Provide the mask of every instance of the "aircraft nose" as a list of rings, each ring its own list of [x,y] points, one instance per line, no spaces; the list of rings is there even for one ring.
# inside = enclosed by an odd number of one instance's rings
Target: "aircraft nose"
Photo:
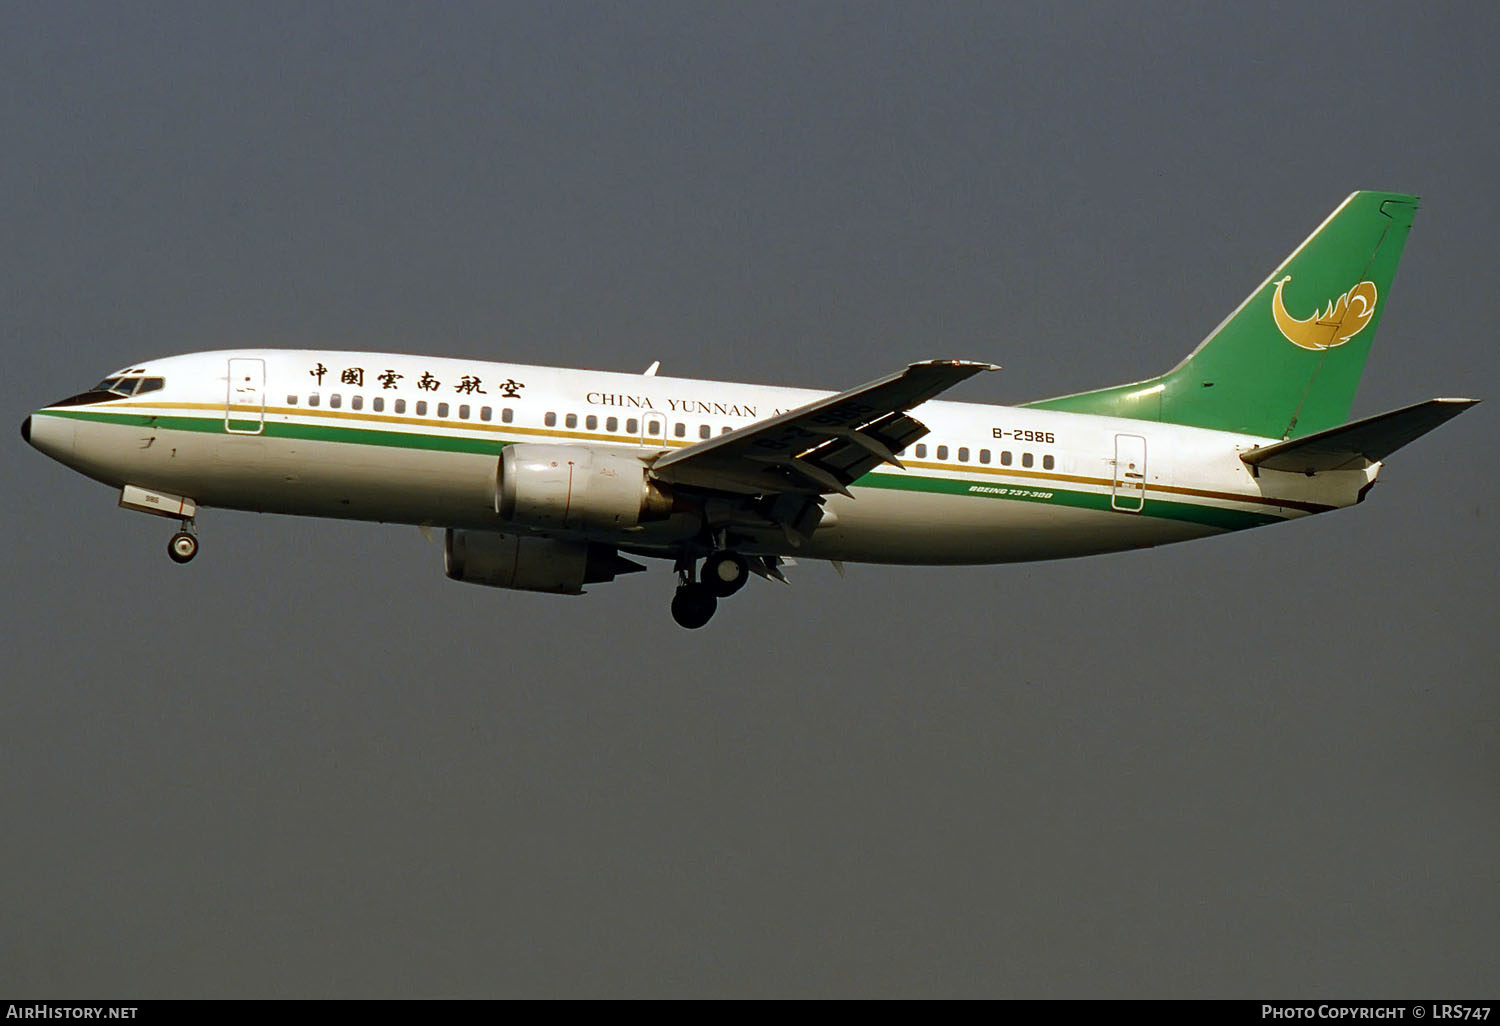
[[[23,420],[21,432],[23,438],[32,446],[48,456],[70,465],[75,445],[75,426],[72,420],[43,414],[39,419],[34,414]]]

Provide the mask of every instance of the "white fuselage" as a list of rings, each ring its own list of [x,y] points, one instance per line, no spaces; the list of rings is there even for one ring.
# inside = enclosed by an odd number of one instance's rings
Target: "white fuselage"
[[[813,390],[407,355],[326,351],[246,350],[201,353],[155,360],[128,369],[162,378],[162,387],[145,395],[38,410],[29,428],[32,443],[60,461],[112,487],[129,485],[192,498],[201,506],[461,528],[522,531],[496,515],[497,462],[503,447],[516,441],[612,447],[646,456],[687,446],[829,395]],[[1254,474],[1238,454],[1275,440],[1153,422],[933,400],[910,411],[931,433],[900,455],[904,469],[884,464],[855,483],[850,497],[832,495],[812,540],[799,545],[779,531],[757,536],[752,551],[851,561],[920,564],[969,564],[1056,558],[1162,544],[1283,520],[1354,504],[1380,468],[1305,476],[1271,471]],[[590,538],[644,554],[666,554],[673,542],[701,528],[692,517],[675,515],[659,523]]]

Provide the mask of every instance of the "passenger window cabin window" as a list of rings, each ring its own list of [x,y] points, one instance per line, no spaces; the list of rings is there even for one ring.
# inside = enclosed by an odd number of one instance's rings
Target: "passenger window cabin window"
[[[308,405],[311,407],[317,407],[320,403],[320,397],[318,393],[311,393],[308,398]]]
[[[733,430],[732,426],[724,426],[721,430],[721,434],[728,434]]]
[[[511,423],[514,419],[514,412],[513,408],[502,408],[502,421],[505,423]]]
[[[991,451],[987,449],[981,449],[979,453],[979,463],[987,465],[991,463]]]
[[[646,428],[647,435],[655,436],[662,434],[663,424],[659,421],[654,420],[647,423]]]
[[[406,400],[399,398],[394,401],[394,412],[397,414],[404,414],[406,411]]]
[[[1012,453],[1009,451],[1002,451],[1000,461],[1002,465],[1007,466],[1012,465],[1013,459]]]
[[[351,409],[358,411],[363,408],[363,396],[356,395],[351,398]]]
[[[424,400],[422,401],[418,401],[415,406],[415,414],[418,416],[426,416],[428,409],[428,403]]]
[[[674,434],[680,438],[684,437],[686,433],[686,426],[684,422],[677,422],[674,427]]]
[[[565,416],[565,426],[571,429],[577,427],[578,421],[577,414],[570,413]]]
[[[484,422],[490,422],[492,419],[492,408],[486,406],[480,408],[480,420]]]
[[[606,431],[610,433],[615,433],[618,428],[618,417],[610,417],[606,419]]]
[[[441,418],[447,418],[449,415],[449,404],[445,402],[437,404],[437,416]]]
[[[961,462],[969,462],[970,450],[966,447],[960,447],[958,450],[958,460]]]
[[[915,455],[918,459],[922,459],[926,458],[927,452],[927,447],[925,443],[916,445],[915,450]]]
[[[297,405],[298,399],[297,395],[287,395],[287,404],[293,406]]]
[[[557,423],[557,417],[555,412],[548,411],[544,417],[544,425],[548,427],[555,427]]]
[[[342,403],[342,398],[340,394],[332,394],[330,397],[329,407],[335,409],[341,408]]]
[[[1043,456],[1043,468],[1049,470],[1053,469],[1055,465],[1054,457],[1049,454]]]
[[[945,445],[939,445],[936,449],[936,458],[939,460],[948,460],[948,447]]]
[[[626,420],[626,433],[633,436],[639,434],[639,422],[634,417]]]
[[[699,437],[702,439],[707,439],[711,437],[712,433],[711,426],[705,424],[700,426],[699,433]]]
[[[464,404],[459,406],[458,410],[459,418],[465,420],[469,420],[471,409],[469,405]]]
[[[594,415],[588,415],[585,420],[585,425],[586,429],[592,431],[597,429],[598,425],[598,418]]]
[[[1032,453],[1028,452],[1022,454],[1022,466],[1028,468],[1032,467],[1034,463],[1034,458]]]
[[[372,408],[374,412],[383,412],[385,407],[385,401],[383,397],[378,396],[373,398],[372,403]]]

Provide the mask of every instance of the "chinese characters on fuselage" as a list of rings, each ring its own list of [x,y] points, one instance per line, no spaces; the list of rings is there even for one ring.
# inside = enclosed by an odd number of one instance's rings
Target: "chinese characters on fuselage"
[[[464,374],[451,386],[455,392],[465,395],[488,395],[492,393],[484,386],[484,380],[476,375]],[[338,373],[338,383],[364,388],[367,369],[358,366],[342,368]],[[400,383],[407,376],[387,367],[372,376],[374,381],[378,381],[383,390],[398,390],[402,387]],[[502,383],[492,386],[502,398],[519,399],[525,384],[509,377]],[[415,387],[424,391],[437,391],[443,388],[443,380],[425,369],[415,382]],[[319,361],[308,373],[321,387],[325,376],[333,372]]]

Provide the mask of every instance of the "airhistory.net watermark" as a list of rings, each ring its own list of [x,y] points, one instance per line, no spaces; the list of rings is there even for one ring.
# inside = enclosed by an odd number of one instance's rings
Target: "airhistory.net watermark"
[[[42,1020],[63,1019],[135,1019],[138,1006],[109,1005],[105,1006],[92,1006],[38,1002],[34,1003],[7,1004],[5,1019],[38,1019]]]

